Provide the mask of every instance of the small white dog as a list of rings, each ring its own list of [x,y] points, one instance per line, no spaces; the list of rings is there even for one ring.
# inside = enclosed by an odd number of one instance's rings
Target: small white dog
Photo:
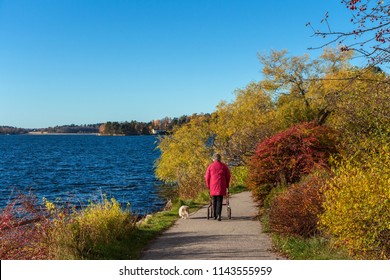
[[[179,208],[179,216],[183,219],[187,219],[189,216],[189,206],[183,205]]]

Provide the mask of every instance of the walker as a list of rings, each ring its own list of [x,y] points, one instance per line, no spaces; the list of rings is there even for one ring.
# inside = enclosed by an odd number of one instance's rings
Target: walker
[[[231,219],[231,208],[229,202],[229,189],[227,189],[226,202],[227,203],[222,203],[222,206],[225,205],[227,206],[227,215],[228,219]],[[209,205],[207,211],[207,218],[209,221],[210,217],[213,217],[213,203],[212,198],[210,195],[210,200]]]

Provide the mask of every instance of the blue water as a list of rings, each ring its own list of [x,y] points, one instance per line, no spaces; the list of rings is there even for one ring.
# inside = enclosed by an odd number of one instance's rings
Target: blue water
[[[161,209],[164,204],[164,199],[161,195],[160,184],[154,176],[154,162],[159,156],[159,151],[155,149],[157,138],[152,136],[111,137],[88,135],[0,135],[0,208],[4,207],[11,196],[17,190],[27,192],[31,191],[40,200],[44,197],[52,201],[56,200],[84,205],[90,200],[98,200],[104,193],[108,198],[113,197],[123,204],[130,203],[132,211],[141,214],[153,212]]]

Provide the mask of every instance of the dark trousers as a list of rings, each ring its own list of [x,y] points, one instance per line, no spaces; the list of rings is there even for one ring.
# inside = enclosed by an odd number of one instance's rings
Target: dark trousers
[[[221,217],[222,207],[223,200],[223,196],[214,196],[212,197],[213,201],[213,207],[214,217]]]

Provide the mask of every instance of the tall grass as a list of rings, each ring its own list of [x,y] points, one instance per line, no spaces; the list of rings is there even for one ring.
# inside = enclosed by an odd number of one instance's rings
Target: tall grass
[[[105,259],[110,258],[112,248],[117,248],[122,241],[135,229],[135,219],[128,209],[122,209],[120,204],[114,198],[108,199],[104,196],[101,201],[97,203],[92,202],[85,208],[68,216],[64,215],[60,212],[54,213],[52,222],[54,226],[48,233],[46,240],[50,251],[50,258],[57,259]]]

